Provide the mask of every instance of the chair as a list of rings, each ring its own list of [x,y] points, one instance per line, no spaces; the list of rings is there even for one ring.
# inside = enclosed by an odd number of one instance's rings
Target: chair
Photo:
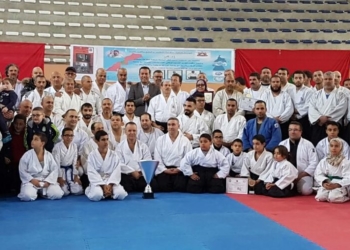
[[[260,39],[258,40],[260,43],[267,44],[272,42],[268,39]]]

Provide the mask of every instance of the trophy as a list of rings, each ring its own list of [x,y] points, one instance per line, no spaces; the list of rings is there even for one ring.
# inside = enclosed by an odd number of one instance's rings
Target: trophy
[[[143,194],[143,198],[146,199],[154,199],[154,193],[153,193],[150,185],[151,181],[154,176],[156,170],[159,163],[158,161],[152,160],[142,160],[138,163],[141,169],[142,173],[147,185],[146,184],[145,190]]]

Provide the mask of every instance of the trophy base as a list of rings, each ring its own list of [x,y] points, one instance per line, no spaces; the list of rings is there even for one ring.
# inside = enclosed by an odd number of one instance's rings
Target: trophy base
[[[143,195],[143,199],[154,199],[154,193],[145,193],[144,191]]]

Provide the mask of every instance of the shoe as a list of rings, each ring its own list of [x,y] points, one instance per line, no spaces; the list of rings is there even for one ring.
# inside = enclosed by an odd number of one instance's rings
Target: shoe
[[[5,144],[11,141],[12,139],[12,138],[10,134],[8,135],[2,139],[2,142]]]

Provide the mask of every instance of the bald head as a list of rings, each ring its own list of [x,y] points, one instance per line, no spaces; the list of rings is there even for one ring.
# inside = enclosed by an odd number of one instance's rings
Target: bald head
[[[126,84],[127,78],[127,69],[123,68],[120,68],[117,73],[118,82],[122,84]]]
[[[342,77],[341,79],[341,73],[338,71],[334,71],[335,78],[334,81],[336,86],[339,87],[341,82]]]
[[[28,118],[32,111],[32,102],[26,99],[27,100],[23,100],[20,104],[18,113],[26,116],[26,118],[27,116]]]
[[[324,78],[328,77],[326,78],[330,78],[334,79],[335,77],[335,73],[331,71],[328,71],[324,73],[323,76]]]
[[[81,84],[83,89],[87,91],[90,91],[92,87],[92,80],[90,76],[86,75],[84,75],[81,80]]]
[[[53,101],[54,100],[53,96],[49,95],[45,96],[42,98],[42,103],[44,103],[46,101]]]
[[[36,76],[41,75],[43,75],[43,70],[39,67],[34,67],[32,71],[32,78],[36,78]]]
[[[96,83],[101,86],[103,86],[103,85],[106,81],[106,74],[107,74],[105,70],[102,68],[98,68],[96,71]]]
[[[50,81],[54,89],[57,91],[61,89],[63,84],[63,78],[61,74],[57,71],[55,71],[51,73]]]

